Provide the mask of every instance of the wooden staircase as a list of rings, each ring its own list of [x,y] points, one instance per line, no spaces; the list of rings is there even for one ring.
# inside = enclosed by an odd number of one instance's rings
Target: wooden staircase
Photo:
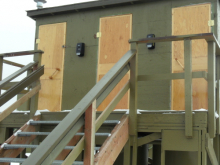
[[[50,132],[37,132],[39,126],[48,125],[56,127],[56,125],[60,123],[60,121],[40,121],[41,115],[36,116],[25,124],[7,140],[1,145],[0,154],[0,165],[7,165],[13,162],[16,163],[23,163],[27,158],[18,158],[21,153],[27,149],[35,149],[40,145],[30,144],[39,136],[46,136],[50,134]],[[94,135],[97,137],[101,136],[107,138],[101,147],[94,147],[95,151],[94,150],[95,158],[95,165],[102,165],[106,162],[113,164],[117,157],[120,153],[124,146],[128,138],[128,116],[124,115],[120,120],[107,120],[102,124],[108,126],[112,128],[112,133],[104,133],[98,132]],[[53,162],[52,165],[58,165],[63,163],[63,161],[68,155],[75,147],[75,146],[85,134],[83,131],[86,128],[81,128],[78,133],[77,133],[63,150],[57,157]],[[83,165],[85,160],[81,159],[81,161],[75,161],[72,165]]]

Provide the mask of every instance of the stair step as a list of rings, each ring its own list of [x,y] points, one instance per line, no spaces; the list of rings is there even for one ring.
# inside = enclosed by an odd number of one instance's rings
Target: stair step
[[[56,125],[60,123],[60,121],[29,121],[29,124],[32,125],[48,124],[52,125]],[[106,122],[105,120],[103,124],[117,124],[121,121],[117,120],[106,120]]]
[[[19,144],[4,144],[3,147],[3,149],[11,149],[26,148],[30,148],[34,149],[38,147],[40,145],[33,145]],[[69,149],[70,150],[74,149],[75,146],[67,146],[63,149]],[[95,150],[99,150],[101,148],[99,147],[95,147]]]
[[[12,162],[17,163],[22,163],[27,159],[23,158],[0,158],[0,162],[7,162],[8,163]],[[61,160],[56,160],[50,165],[60,165],[64,162],[62,160],[60,161]],[[72,165],[83,165],[83,162],[79,161],[75,161]]]
[[[36,135],[40,136],[44,135],[48,135],[51,133],[49,132],[17,132],[16,135],[20,137],[27,136]],[[111,134],[109,133],[95,133],[95,136],[111,136]],[[76,136],[84,136],[85,133],[76,133]]]

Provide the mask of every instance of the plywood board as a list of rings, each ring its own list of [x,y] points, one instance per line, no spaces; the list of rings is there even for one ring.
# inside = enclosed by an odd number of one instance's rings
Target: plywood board
[[[64,50],[63,45],[65,45],[66,35],[66,23],[60,23],[56,24],[42,25],[39,28],[39,35],[38,40],[39,38],[38,49],[45,51],[44,52],[44,53],[41,60],[41,65],[45,65],[45,74],[41,77],[41,81],[42,87],[40,92],[39,93],[38,109],[47,109],[51,111],[61,111],[62,96],[63,76],[63,71],[65,48]]]
[[[208,26],[208,22],[211,18],[211,4],[209,3],[204,4],[194,5],[176,8],[172,9],[172,35],[183,35],[203,33],[207,33],[211,32],[211,27]],[[192,43],[192,71],[207,71],[207,42],[204,40],[193,40]],[[208,102],[207,93],[207,82],[202,79],[194,79],[192,83],[193,85],[193,110],[202,108],[207,109]],[[185,110],[185,105],[184,80],[172,80],[172,105],[171,109],[178,110]],[[181,67],[181,65],[184,66],[184,45],[183,41],[176,41],[172,43],[172,73],[177,73],[184,72],[184,68]]]
[[[118,16],[106,17],[100,19],[100,28],[101,36],[99,42],[99,51],[97,81],[99,81],[129,49],[130,51],[130,45],[128,42],[129,39],[131,39],[132,25],[132,16],[133,15],[130,14],[126,15],[122,15]],[[117,93],[129,79],[129,75],[127,74],[121,81],[108,97],[104,100],[102,104],[99,106],[98,111],[103,111],[111,100],[115,97]],[[126,94],[126,95],[119,103],[116,108],[125,109],[129,108],[128,107],[128,94]]]

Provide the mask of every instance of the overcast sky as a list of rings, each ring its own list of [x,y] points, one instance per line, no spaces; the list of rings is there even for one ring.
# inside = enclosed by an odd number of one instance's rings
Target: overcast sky
[[[34,50],[35,27],[35,21],[30,18],[25,15],[27,15],[26,11],[29,10],[37,9],[34,0],[0,0],[1,4],[0,15],[0,53],[21,51],[30,50]],[[47,7],[59,6],[90,1],[95,1],[93,0],[47,0],[48,3],[44,4],[45,9]],[[17,62],[23,64],[27,64],[33,61],[33,56],[25,56],[21,57],[5,58],[5,59]],[[16,71],[18,68],[10,66],[4,64],[3,69],[3,78],[4,78]],[[9,103],[0,107],[0,111],[6,109],[10,104],[16,100],[14,97]],[[23,75],[19,78],[12,81],[16,81],[23,78],[25,76]]]

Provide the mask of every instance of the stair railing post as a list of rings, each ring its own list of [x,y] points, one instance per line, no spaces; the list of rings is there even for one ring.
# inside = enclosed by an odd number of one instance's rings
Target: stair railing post
[[[137,52],[135,56],[130,60],[130,98],[129,115],[129,129],[130,139],[130,143],[133,147],[132,158],[132,165],[137,165],[137,147],[138,149],[137,142],[137,93],[138,69],[138,43],[136,43],[136,48]],[[126,159],[130,159],[130,156],[129,158]]]
[[[191,39],[185,39],[184,42],[184,61],[185,79],[185,136],[188,138],[192,138],[193,136],[193,105],[192,88],[192,44]]]
[[[29,105],[30,109],[30,118],[33,118],[35,114],[36,110],[37,112],[38,106],[38,94],[40,93],[38,93],[36,94],[30,98],[30,107]],[[41,61],[42,53],[35,53],[34,56],[35,61],[39,61],[38,64],[39,65],[36,65],[33,69],[33,71],[37,69],[37,68],[41,66]],[[39,80],[33,83],[32,83],[31,87],[33,88],[39,84],[40,84],[40,78]]]
[[[85,134],[84,155],[84,165],[93,165],[94,163],[94,157],[95,139],[95,129],[96,111],[96,101],[94,101],[88,108],[85,113],[85,131],[84,129]]]
[[[0,82],[2,80],[3,68],[3,56],[1,56],[0,59]],[[1,88],[0,90],[0,95],[1,93]]]
[[[214,41],[209,41],[208,44],[208,78],[207,76],[208,82],[208,131],[210,138],[214,138],[216,134],[216,120],[215,116],[216,110],[216,81],[215,83],[216,77],[215,79],[216,75],[215,69],[216,61],[216,54],[215,56],[216,49],[216,45]]]

